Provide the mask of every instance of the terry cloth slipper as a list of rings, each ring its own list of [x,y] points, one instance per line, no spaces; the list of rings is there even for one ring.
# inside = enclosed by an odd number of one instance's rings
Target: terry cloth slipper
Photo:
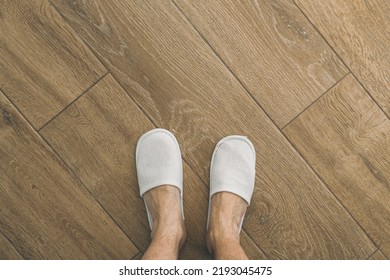
[[[174,135],[166,129],[154,129],[141,136],[137,143],[136,154],[136,163],[140,194],[141,197],[148,191],[156,187],[163,185],[171,185],[176,187],[180,190],[181,206],[181,210],[184,220],[183,207],[183,182],[182,159],[179,145]],[[152,230],[153,220],[145,203],[149,224]]]
[[[212,155],[210,171],[210,187],[209,204],[207,228],[209,227],[211,200],[213,195],[220,192],[228,192],[236,194],[245,200],[249,206],[254,188],[256,157],[254,146],[248,138],[243,136],[233,135],[221,139],[217,144]],[[244,217],[242,218],[239,229],[241,230]]]

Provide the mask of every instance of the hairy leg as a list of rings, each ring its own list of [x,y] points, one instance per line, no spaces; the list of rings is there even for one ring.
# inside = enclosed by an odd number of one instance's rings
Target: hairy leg
[[[211,203],[209,227],[207,235],[207,246],[214,256],[215,259],[231,260],[248,259],[248,258],[240,244],[240,225],[243,217],[244,217],[247,207],[247,203],[240,197],[232,193],[226,192],[221,192],[213,195]]]
[[[186,232],[181,211],[180,193],[177,187],[167,185],[163,185],[152,189],[145,193],[143,197],[153,220],[152,231],[151,235],[152,240],[150,245],[144,254],[142,259],[155,259],[159,260],[168,259],[177,259],[180,250],[186,238]]]

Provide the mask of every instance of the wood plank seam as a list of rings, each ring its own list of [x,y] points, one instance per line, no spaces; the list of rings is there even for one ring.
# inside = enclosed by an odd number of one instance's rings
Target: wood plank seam
[[[293,122],[300,116],[308,109],[311,107],[319,100],[324,96],[338,84],[352,72],[348,72],[340,79],[331,87],[322,94],[317,98],[308,106],[301,112],[289,122],[284,126],[280,129],[282,131]]]
[[[53,120],[58,116],[65,110],[74,103],[82,96],[98,83],[106,76],[110,73],[107,71],[106,73],[99,78],[85,90],[76,98],[71,102],[67,105],[54,116],[45,123],[42,127],[37,130],[38,132],[42,130],[44,128]],[[20,111],[19,108],[18,111]]]
[[[243,228],[242,227],[241,231],[245,232],[248,236],[253,242],[256,246],[267,258],[267,259],[271,260],[274,258],[272,258],[267,254],[260,248],[259,244],[256,243],[252,237],[250,233],[250,231],[248,231]]]
[[[371,254],[366,258],[369,259],[377,253],[379,252],[379,248],[376,249],[378,250],[376,250]]]
[[[378,249],[377,251],[368,258],[368,260],[388,260],[388,259],[385,255],[381,250],[382,249]]]
[[[301,157],[306,163],[314,174],[318,177],[327,189],[332,195],[335,199],[348,214],[366,235],[374,245],[378,248],[379,248],[378,244],[376,243],[366,231],[357,221],[348,210],[341,202],[331,189],[326,182],[314,169],[308,162],[306,158],[299,151],[295,145],[295,144],[290,141],[289,142],[297,153],[301,156]],[[284,131],[282,129],[282,133],[287,139],[287,137]],[[327,94],[322,95],[325,96],[330,93],[328,91]],[[342,78],[336,85],[340,83],[339,82],[343,80]],[[371,255],[375,253],[374,251]],[[376,103],[375,104],[379,107]]]
[[[373,101],[385,115],[389,120],[390,118],[390,117],[382,108],[373,97],[372,95],[368,90],[361,82],[354,73],[348,66],[337,52],[333,47],[323,35],[315,25],[303,11],[300,7],[295,1],[296,0],[292,0],[293,2],[298,8],[308,21],[315,29],[320,35],[328,45],[331,48],[338,58],[344,65],[357,81],[360,85],[367,93],[369,96]]]
[[[137,254],[130,259],[132,260],[141,260],[142,256],[144,252],[141,252]]]
[[[48,147],[58,158],[61,163],[66,167],[70,175],[74,177],[77,182],[81,184],[81,185],[88,194],[95,200],[97,204],[110,218],[118,227],[124,234],[134,245],[140,253],[140,250],[137,245],[131,239],[116,222],[112,217],[106,210],[96,199],[94,195],[86,188],[84,184],[79,178],[67,164],[59,155],[57,152],[43,136],[38,132],[35,129],[30,122],[8,97],[4,93],[4,95],[7,99],[15,108],[21,116],[26,122],[36,133],[36,134]]]

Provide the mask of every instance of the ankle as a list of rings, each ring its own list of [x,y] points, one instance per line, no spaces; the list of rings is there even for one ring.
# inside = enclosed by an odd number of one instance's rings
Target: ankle
[[[238,231],[226,230],[227,231],[221,230],[210,229],[207,234],[207,238],[206,242],[208,248],[211,253],[215,253],[219,248],[223,248],[227,245],[231,246],[235,244],[239,245],[240,243],[240,239]]]
[[[184,226],[184,222],[179,223],[167,223],[169,224],[161,223],[157,223],[153,229],[151,234],[152,240],[162,240],[167,243],[168,243],[173,246],[176,247],[176,246],[181,247],[184,242],[186,238],[186,231]]]
[[[178,259],[179,254],[180,250],[184,244],[186,238],[186,234],[185,230],[176,230],[164,231],[157,229],[152,235],[152,240],[148,248],[142,258],[142,259],[157,260],[174,260]]]

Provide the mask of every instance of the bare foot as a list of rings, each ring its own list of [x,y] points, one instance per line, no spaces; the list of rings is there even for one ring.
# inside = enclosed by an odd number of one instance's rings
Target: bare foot
[[[242,219],[244,216],[248,205],[246,201],[239,196],[228,192],[220,192],[213,195],[211,202],[209,225],[207,236],[207,246],[210,252],[213,253],[216,259],[247,259],[247,257],[240,245],[240,226]]]
[[[186,232],[184,224],[184,221],[181,210],[181,201],[179,189],[176,187],[168,185],[164,185],[152,189],[146,192],[143,197],[152,218],[152,231],[151,233],[152,241],[149,247],[145,253],[142,259],[178,259],[179,249],[183,246],[186,236]]]

